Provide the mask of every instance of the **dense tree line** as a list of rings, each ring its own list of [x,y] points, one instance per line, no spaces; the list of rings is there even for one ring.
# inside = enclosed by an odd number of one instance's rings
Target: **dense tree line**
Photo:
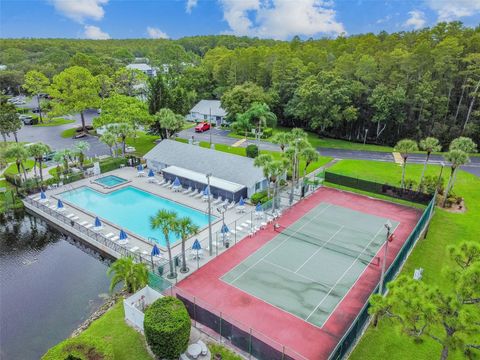
[[[364,141],[392,145],[404,137],[419,140],[428,136],[438,137],[444,149],[453,138],[463,135],[480,142],[480,28],[466,28],[460,22],[438,23],[435,27],[409,32],[368,34],[347,37],[301,41],[298,37],[289,42],[230,36],[202,36],[171,40],[154,40],[142,39],[97,41],[50,39],[18,39],[0,40],[0,62],[9,68],[0,72],[1,87],[15,90],[24,83],[23,75],[30,70],[40,70],[50,79],[64,69],[73,66],[84,66],[95,76],[112,76],[136,57],[148,57],[153,65],[171,64],[170,71],[165,77],[165,84],[156,84],[176,90],[168,102],[176,113],[184,113],[191,103],[202,98],[220,98],[232,121],[236,119],[238,109],[246,109],[255,102],[266,103],[275,114],[280,125],[305,128],[321,135],[358,141]],[[176,100],[189,99],[176,105]]]

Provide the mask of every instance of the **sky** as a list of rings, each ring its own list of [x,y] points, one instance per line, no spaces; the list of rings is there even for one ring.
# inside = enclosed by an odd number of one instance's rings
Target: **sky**
[[[335,37],[342,34],[351,35],[370,32],[377,33],[383,30],[390,32],[407,31],[434,26],[437,22],[458,20],[471,27],[480,26],[480,0],[0,0],[0,38],[40,37],[57,38],[113,39],[124,38],[168,38],[175,39],[187,36],[229,34],[288,40],[297,35],[304,39],[308,38]]]

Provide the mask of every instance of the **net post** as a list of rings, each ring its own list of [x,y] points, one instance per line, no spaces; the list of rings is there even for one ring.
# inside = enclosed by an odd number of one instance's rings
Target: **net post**
[[[219,342],[222,343],[222,312],[220,312],[219,321],[220,319],[219,326],[219,336],[220,334]]]
[[[237,220],[235,220],[234,225],[234,239],[236,245],[237,242],[237,229],[236,231],[237,225]]]
[[[286,346],[282,345],[282,358],[280,359],[284,360],[285,358],[285,347]]]

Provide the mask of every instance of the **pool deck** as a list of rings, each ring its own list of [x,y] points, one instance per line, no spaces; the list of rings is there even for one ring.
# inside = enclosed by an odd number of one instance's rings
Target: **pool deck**
[[[87,186],[101,193],[106,194],[128,186],[132,186],[155,195],[171,200],[206,213],[208,209],[207,203],[200,198],[196,198],[167,188],[155,183],[149,182],[148,177],[138,177],[136,168],[126,167],[96,176],[80,180],[76,182],[46,191],[47,199],[41,206],[38,200],[39,194],[31,195],[28,200],[24,202],[26,207],[35,213],[53,222],[68,232],[87,241],[101,250],[116,258],[120,257],[126,252],[118,252],[111,248],[105,249],[87,234],[93,235],[93,225],[96,215],[75,206],[67,201],[63,201],[65,209],[61,212],[63,216],[59,216],[56,207],[57,201],[61,193]],[[101,218],[104,228],[95,232],[94,238],[100,238],[107,243],[112,241],[107,241],[103,238],[115,241],[117,250],[121,247],[150,261],[150,254],[154,243],[135,234],[127,231],[128,237],[128,243],[120,246],[115,236],[119,235],[121,227]],[[254,206],[246,205],[244,211],[240,213],[235,207],[225,211],[225,224],[238,223],[244,224],[254,211]],[[108,175],[114,175],[126,179],[126,183],[110,188],[106,188],[94,182],[99,177]],[[222,218],[216,209],[218,205],[212,205],[212,215],[218,217],[212,224],[212,234],[219,232],[222,226]],[[208,239],[208,225],[196,235],[186,241],[186,249],[191,249],[194,239]],[[172,246],[172,257],[181,254],[181,240]],[[235,242],[249,235],[249,231],[235,233]],[[195,267],[199,267],[201,263],[206,262],[210,259],[195,259]],[[154,176],[160,183],[163,179],[160,175]],[[163,253],[167,250],[159,246]],[[205,240],[201,245],[205,249]],[[110,233],[114,235],[108,237]]]

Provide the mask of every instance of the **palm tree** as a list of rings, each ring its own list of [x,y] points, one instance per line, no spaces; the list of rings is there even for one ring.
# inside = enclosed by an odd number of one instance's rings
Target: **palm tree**
[[[21,169],[23,172],[25,180],[27,180],[27,175],[24,163],[28,158],[29,155],[27,150],[24,145],[23,145],[19,143],[15,143],[11,145],[10,145],[5,152],[5,157],[15,159],[16,164],[18,173],[21,174]]]
[[[121,139],[122,147],[122,156],[125,157],[126,139],[128,137],[130,137],[135,135],[135,131],[132,125],[131,125],[127,123],[121,123],[111,127],[111,131],[119,138]]]
[[[416,142],[412,140],[408,139],[403,139],[398,142],[395,146],[394,151],[399,152],[403,160],[402,169],[402,174],[401,187],[403,190],[405,183],[405,177],[407,160],[410,153],[411,153],[418,150],[418,147]]]
[[[113,273],[114,274],[111,280],[110,288],[110,292],[112,292],[116,285],[123,281],[124,285],[123,289],[124,289],[129,293],[133,293],[142,288],[148,283],[148,271],[146,265],[143,263],[135,263],[131,257],[122,257],[124,258],[117,259],[110,267],[107,271],[107,275],[109,276]]]
[[[177,222],[177,213],[173,211],[169,211],[164,209],[160,209],[155,216],[150,217],[150,225],[152,229],[160,229],[164,236],[167,247],[169,259],[170,272],[168,276],[170,278],[175,278],[176,275],[172,258],[170,242],[169,239],[170,231],[175,230]]]
[[[319,157],[319,153],[312,147],[311,146],[303,149],[300,154],[300,158],[301,158],[305,161],[305,165],[303,171],[303,177],[305,180],[305,178],[307,174],[307,169],[309,165],[313,162],[318,161]]]
[[[291,173],[291,183],[290,200],[290,204],[294,203],[293,202],[294,196],[294,190],[296,185],[296,181],[299,177],[299,159],[300,155],[304,149],[312,147],[306,138],[306,134],[303,130],[299,129],[292,129],[292,138],[293,138],[285,152],[286,157],[290,161]]]
[[[83,169],[83,165],[85,156],[85,153],[90,149],[90,145],[88,142],[84,141],[79,141],[75,143],[74,150],[78,155],[79,163],[81,169]]]
[[[477,144],[471,139],[467,137],[459,137],[455,139],[450,143],[449,150],[461,150],[468,154],[473,153],[477,151]]]
[[[65,174],[68,173],[69,169],[69,162],[71,161],[72,157],[72,151],[68,149],[64,149],[59,151],[55,153],[54,158],[54,160],[59,163],[63,161],[63,171]]]
[[[248,117],[243,114],[237,114],[236,121],[232,123],[232,128],[233,128],[235,132],[239,133],[244,132],[245,140],[247,140],[248,134],[251,130],[252,126]]]
[[[278,132],[272,137],[271,142],[280,146],[282,152],[284,152],[285,148],[293,139],[293,134],[290,132]]]
[[[441,146],[438,139],[437,139],[433,137],[428,137],[420,141],[419,145],[420,149],[421,149],[427,153],[426,159],[424,165],[422,172],[419,187],[419,191],[421,188],[423,183],[424,177],[425,172],[427,167],[430,156],[432,152],[437,152],[441,150]]]
[[[43,183],[43,174],[42,165],[44,156],[50,152],[51,151],[50,147],[46,144],[42,143],[36,143],[32,145],[31,145],[28,150],[30,155],[34,158],[34,171],[36,176],[36,169],[38,163],[39,169],[40,179]]]
[[[106,130],[100,138],[100,141],[104,143],[109,147],[112,157],[116,157],[116,152],[113,151],[113,148],[116,144],[117,137],[111,132]]]
[[[191,218],[187,217],[183,217],[178,219],[175,225],[174,232],[181,238],[182,244],[181,242],[182,250],[182,266],[180,269],[181,272],[184,273],[188,272],[189,270],[186,263],[185,244],[186,240],[191,236],[199,232],[199,227],[192,222]]]
[[[275,212],[277,194],[278,190],[278,181],[280,176],[284,175],[288,168],[289,162],[284,156],[278,159],[274,159],[270,154],[263,154],[255,159],[254,165],[257,166],[262,167],[264,173],[268,180],[269,184],[267,189],[269,198],[269,193],[270,183],[274,183],[273,191],[272,212]]]
[[[275,126],[277,122],[277,118],[275,114],[271,112],[268,104],[255,102],[250,107],[243,115],[248,119],[250,123],[256,127],[256,132],[257,136],[260,136],[262,128]]]
[[[161,128],[165,129],[167,139],[171,137],[174,134],[181,129],[184,123],[184,118],[182,115],[176,114],[170,109],[166,108],[162,108],[155,114],[155,118],[159,123]]]
[[[263,171],[263,173],[268,182],[267,191],[267,197],[270,197],[270,179],[271,177],[269,164],[273,161],[273,156],[269,154],[261,154],[254,159],[254,166],[261,167]]]
[[[456,177],[457,169],[461,166],[468,163],[470,161],[469,157],[467,153],[461,150],[457,149],[451,150],[444,156],[445,160],[451,163],[451,172],[450,176],[444,196],[443,202],[442,206],[445,207],[448,196],[450,192],[453,188]]]

